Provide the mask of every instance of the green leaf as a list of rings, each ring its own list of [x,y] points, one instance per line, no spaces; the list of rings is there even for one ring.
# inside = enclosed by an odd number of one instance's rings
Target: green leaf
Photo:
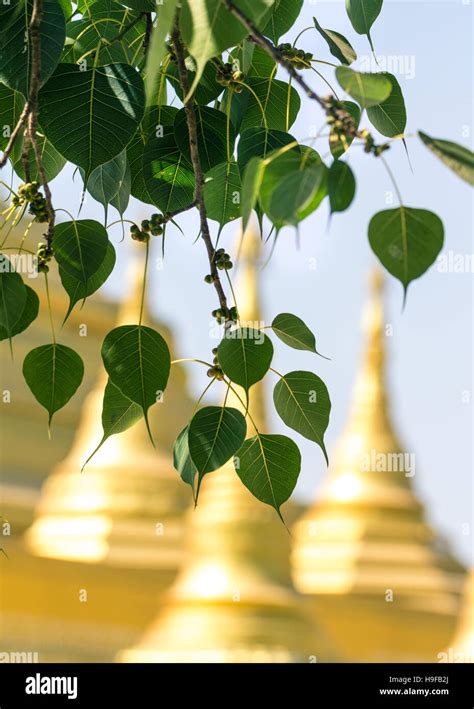
[[[196,103],[204,106],[217,99],[219,95],[223,93],[223,86],[217,83],[216,78],[216,68],[210,61],[205,67],[198,84],[196,86],[193,99]],[[185,98],[181,88],[179,77],[179,71],[176,63],[171,61],[166,70],[166,77],[181,101]],[[193,84],[196,74],[195,69],[196,67],[192,57],[188,56],[185,61],[189,85]]]
[[[327,463],[329,463],[324,441],[324,434],[328,426],[331,404],[328,391],[323,381],[316,375],[311,372],[303,371],[294,371],[283,376],[275,386],[273,396],[275,407],[279,415],[285,424],[299,433],[306,438],[318,444],[321,448]]]
[[[338,59],[343,64],[349,65],[357,59],[357,55],[350,43],[342,34],[332,30],[322,28],[315,17],[312,18],[316,29],[326,42],[332,55]]]
[[[282,131],[274,130],[267,130],[264,128],[249,128],[242,132],[240,136],[237,150],[238,156],[237,160],[241,174],[244,174],[244,168],[252,157],[259,157],[264,158],[270,153],[291,143],[295,143],[294,151],[299,153],[299,147],[296,143],[296,139],[290,134]]]
[[[249,161],[245,170],[241,193],[242,203],[242,230],[244,232],[248,224],[251,214],[257,203],[259,191],[263,180],[265,169],[265,161],[257,157],[253,157]]]
[[[43,135],[38,130],[37,137],[37,141],[43,167],[48,181],[52,181],[62,170],[66,163],[65,159]],[[11,157],[15,172],[21,180],[26,180],[23,164],[21,157],[23,149],[23,140],[20,135],[15,143],[11,153]],[[41,181],[36,161],[36,157],[32,146],[30,146],[28,154],[31,180]]]
[[[263,378],[270,366],[273,355],[273,346],[271,340],[261,331],[253,328],[243,327],[229,331],[218,346],[218,357],[220,366],[231,381],[243,387],[247,393],[251,386]]]
[[[32,51],[32,46],[30,34],[28,30],[33,6],[33,0],[13,0],[7,4],[3,3],[0,10],[0,80],[11,88],[21,92],[25,97],[28,95],[31,75]],[[59,62],[65,41],[65,20],[62,8],[57,0],[43,0],[43,8],[40,29],[40,84],[43,85],[51,75]]]
[[[402,206],[396,209],[386,210],[375,214],[369,225],[369,240],[371,248],[386,269],[401,282],[404,288],[404,298],[411,281],[419,277],[433,264],[443,245],[444,239],[444,230],[442,222],[437,215],[429,211]]]
[[[419,131],[418,135],[425,145],[444,163],[462,179],[472,185],[474,185],[474,153],[459,144],[446,140],[433,138],[424,133]]]
[[[104,393],[102,412],[102,417],[103,437],[97,446],[84,463],[81,469],[81,472],[110,436],[126,431],[136,423],[143,417],[143,411],[141,407],[126,397],[109,379],[106,386]]]
[[[121,152],[133,137],[144,112],[144,91],[142,78],[131,66],[124,64],[114,64],[83,71],[77,65],[61,64],[39,94],[39,104],[42,128],[47,138],[66,159],[84,169],[86,183],[93,169],[111,160]]]
[[[27,300],[27,291],[20,274],[15,271],[13,265],[5,255],[0,254],[0,326],[10,340],[13,335],[15,327],[22,316]]]
[[[221,467],[236,453],[244,441],[247,427],[245,419],[241,412],[234,408],[227,407],[209,406],[197,411],[189,424],[188,437],[189,452],[193,463],[198,473],[198,485],[196,499],[199,493],[199,489],[204,475]]]
[[[131,174],[129,165],[127,160],[124,174],[122,178],[119,182],[117,192],[110,202],[110,203],[119,213],[121,218],[128,206],[131,192]]]
[[[17,91],[15,91],[4,84],[0,82],[0,149],[3,151],[8,143],[11,134],[17,123],[25,103],[24,97]]]
[[[354,29],[358,34],[367,35],[372,52],[374,49],[370,33],[371,28],[380,13],[383,4],[383,0],[346,0],[346,11]]]
[[[215,220],[220,224],[221,228],[226,224],[241,216],[241,184],[239,168],[235,162],[228,162],[217,165],[206,173],[203,194],[208,218]]]
[[[353,137],[339,136],[333,128],[331,128],[329,139],[330,150],[334,158],[336,159],[342,156],[349,148],[353,141]],[[348,101],[341,101],[342,105],[354,120],[356,128],[358,128],[361,116],[361,110],[358,104]]]
[[[271,39],[274,44],[278,44],[280,37],[288,31],[294,24],[298,18],[303,4],[303,0],[276,0],[269,20],[262,33]]]
[[[87,182],[86,187],[91,196],[104,207],[105,215],[105,220],[107,223],[107,216],[108,206],[116,195],[123,179],[127,168],[127,160],[126,151],[124,150],[110,161],[99,166],[93,170]],[[84,180],[84,172],[81,168],[81,174]]]
[[[385,75],[379,74],[363,73],[355,71],[345,66],[341,66],[336,68],[336,78],[343,89],[349,94],[360,104],[362,108],[367,108],[384,102],[390,95],[392,88],[391,82]]]
[[[284,131],[288,131],[295,121],[299,112],[301,101],[298,93],[293,86],[289,87],[287,82],[274,79],[247,77],[246,84],[253,90],[249,94],[245,112],[240,128],[241,132],[249,128],[257,127]],[[248,90],[244,88],[244,93]]]
[[[50,426],[54,413],[61,409],[72,397],[82,382],[84,371],[84,367],[81,357],[71,348],[55,343],[51,343],[34,349],[26,355],[23,365],[23,374],[27,384],[36,399],[49,413],[48,426]]]
[[[313,202],[314,198],[326,180],[326,167],[321,164],[291,173],[279,182],[271,197],[267,213],[273,224],[278,228],[287,225],[296,225],[311,212],[306,211]]]
[[[189,443],[188,439],[189,425],[181,431],[176,440],[173,449],[173,465],[180,475],[183,481],[191,486],[194,497],[195,479],[197,472],[196,468],[191,458],[189,450]]]
[[[392,74],[386,73],[382,73],[391,83],[392,87],[390,95],[383,103],[367,108],[367,114],[369,119],[376,129],[383,135],[387,137],[393,137],[403,135],[406,126],[407,118],[404,100],[400,86],[396,78]]]
[[[115,250],[112,244],[108,242],[105,258],[99,268],[94,275],[89,278],[86,285],[72,276],[60,266],[59,269],[59,275],[63,286],[69,296],[69,306],[64,321],[65,322],[69,316],[77,302],[83,300],[98,290],[108,278],[115,266],[116,256]]]
[[[231,122],[228,127],[230,132],[227,132],[227,120],[225,115],[217,109],[195,105],[195,109],[198,137],[198,147],[203,171],[207,172],[213,167],[227,160],[228,151],[232,155],[235,139],[235,135]],[[191,162],[189,139],[185,109],[183,107],[176,116],[174,126],[174,133],[176,142],[183,155]]]
[[[355,195],[356,183],[354,175],[350,167],[344,162],[339,160],[335,160],[330,167],[328,178],[328,189],[331,213],[344,211],[349,207],[353,200]]]
[[[304,350],[319,354],[316,348],[316,343],[315,336],[303,321],[298,317],[289,313],[281,313],[275,317],[271,325],[272,329],[279,339],[287,345],[297,350]]]
[[[301,467],[301,454],[296,444],[286,436],[273,434],[258,434],[252,438],[246,440],[235,456],[235,470],[242,482],[257,499],[273,507],[283,521],[280,509],[281,505],[290,497],[296,485]]]
[[[54,255],[60,267],[78,281],[87,286],[88,281],[99,269],[105,258],[108,244],[107,230],[98,222],[93,220],[74,220],[59,224],[55,227],[54,236]]]
[[[166,42],[166,37],[171,31],[176,12],[177,0],[167,0],[156,6],[157,14],[156,24],[153,30],[147,57],[145,87],[146,91],[147,101],[150,104],[154,102],[157,92],[157,88],[161,71],[161,63],[167,51]]]
[[[166,387],[170,369],[170,354],[167,344],[160,334],[151,328],[139,325],[124,325],[114,329],[107,334],[104,340],[101,353],[105,368],[112,383],[116,385],[124,395],[143,408],[145,420],[150,438],[153,441],[148,421],[148,410],[161,396]]]
[[[30,287],[25,285],[26,293],[26,301],[21,316],[12,327],[10,337],[12,337],[26,330],[33,321],[37,318],[39,309],[39,299],[35,291]],[[0,327],[0,340],[9,339],[9,335],[7,330],[2,324]]]
[[[163,213],[185,208],[191,205],[194,199],[194,186],[195,182],[194,173],[191,165],[178,147],[173,133],[166,133],[160,138],[152,138],[145,146],[143,157],[143,174],[145,186],[153,204],[157,206]]]

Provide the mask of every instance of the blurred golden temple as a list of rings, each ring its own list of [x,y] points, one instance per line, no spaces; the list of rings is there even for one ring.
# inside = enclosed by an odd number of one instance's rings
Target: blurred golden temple
[[[86,379],[73,401],[57,415],[53,439],[48,442],[42,409],[32,402],[18,365],[28,350],[44,341],[45,314],[15,340],[15,362],[5,346],[1,351],[2,391],[12,392],[2,411],[0,510],[7,532],[2,545],[10,558],[1,560],[0,603],[0,659],[13,662],[25,653],[37,653],[38,662],[142,662],[377,662],[449,661],[450,650],[461,661],[472,661],[472,605],[461,610],[465,571],[426,521],[425,512],[403,470],[382,474],[360,462],[371,450],[383,455],[403,456],[403,450],[392,427],[385,385],[383,283],[376,274],[364,319],[365,355],[356,381],[352,411],[318,498],[305,509],[287,502],[284,516],[294,527],[289,536],[272,509],[255,500],[237,478],[230,463],[208,476],[196,511],[189,492],[172,466],[172,442],[194,410],[183,369],[173,366],[165,406],[156,405],[150,412],[159,452],[151,448],[142,423],[108,440],[80,475],[81,464],[101,438],[101,410],[105,376],[100,370],[100,344],[107,330],[136,318],[140,275],[130,274],[131,296],[121,308],[101,297],[92,297],[83,310],[74,312],[62,331],[62,342],[77,347],[86,363]],[[260,320],[258,286],[259,238],[249,231],[244,239],[236,288],[242,319]],[[265,426],[264,393],[259,385],[253,388],[252,415]],[[58,284],[52,289],[54,317],[62,319],[65,303]],[[148,322],[158,327],[171,346],[174,333],[147,314]],[[473,592],[471,576],[465,596]],[[88,335],[79,341],[85,323]]]

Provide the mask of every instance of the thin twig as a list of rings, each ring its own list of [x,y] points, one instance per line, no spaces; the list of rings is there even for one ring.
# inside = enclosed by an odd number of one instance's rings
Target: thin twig
[[[9,140],[5,149],[3,155],[0,159],[0,167],[4,167],[6,164],[13,148],[17,138],[25,123],[28,117],[30,110],[30,104],[28,100],[24,107],[16,125],[10,136]]]
[[[145,57],[147,56],[148,48],[149,48],[150,40],[151,35],[153,26],[152,13],[148,12],[146,14],[146,26],[145,33],[143,41],[143,46]]]

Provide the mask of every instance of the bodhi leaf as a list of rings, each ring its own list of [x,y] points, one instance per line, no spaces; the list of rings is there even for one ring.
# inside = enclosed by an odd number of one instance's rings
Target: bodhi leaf
[[[227,160],[228,156],[232,154],[235,140],[235,135],[231,122],[227,128],[227,120],[225,115],[217,109],[195,105],[196,118],[198,137],[198,147],[203,171],[207,172],[213,167]],[[183,108],[177,113],[174,124],[174,134],[177,145],[187,160],[191,162],[189,139],[185,109]]]
[[[84,366],[81,357],[71,348],[55,343],[38,347],[29,352],[25,358],[23,365],[23,374],[27,384],[38,402],[49,412],[48,426],[50,426],[54,413],[63,407],[72,397],[82,382],[84,371]]]
[[[346,10],[354,30],[361,35],[366,34],[368,39],[373,53],[374,49],[370,33],[371,28],[380,13],[383,4],[383,0],[346,0]]]
[[[349,42],[344,36],[337,32],[332,30],[322,28],[315,17],[312,18],[316,29],[325,40],[328,45],[331,54],[339,60],[343,64],[349,65],[357,59],[357,54]]]
[[[127,430],[143,417],[143,411],[141,407],[126,397],[109,379],[106,386],[104,393],[102,412],[102,417],[103,437],[97,446],[84,463],[81,469],[81,472],[110,436]]]
[[[387,210],[377,213],[371,220],[368,231],[370,246],[385,268],[402,283],[404,290],[404,301],[410,281],[419,277],[433,264],[443,245],[444,237],[444,230],[442,222],[437,215],[429,211],[402,206],[396,209]]]
[[[354,138],[350,136],[340,135],[332,128],[331,129],[329,139],[329,144],[331,152],[334,158],[337,159],[343,155],[348,149],[353,141]],[[348,101],[341,101],[342,105],[352,117],[354,121],[356,129],[358,128],[361,116],[361,110],[358,104]]]
[[[336,68],[336,77],[341,87],[357,101],[363,109],[382,103],[389,97],[392,87],[391,81],[384,74],[376,74],[357,72],[345,66],[341,66]]]
[[[94,168],[111,160],[123,150],[134,136],[144,111],[144,93],[143,82],[137,71],[127,64],[113,64],[81,71],[80,67],[72,64],[60,64],[39,95],[39,104],[42,128],[47,138],[67,160],[83,168],[86,182]]]
[[[249,94],[245,112],[240,127],[242,132],[248,128],[258,127],[283,131],[288,131],[295,121],[299,112],[301,103],[299,94],[293,86],[289,88],[286,82],[274,79],[270,80],[266,78],[248,77],[246,82],[253,92]],[[244,91],[240,96],[246,91],[244,86]]]
[[[238,156],[237,161],[241,172],[244,176],[244,168],[252,157],[258,157],[265,158],[268,154],[285,146],[291,143],[295,144],[294,150],[299,153],[299,147],[295,138],[287,132],[276,130],[268,130],[264,128],[249,128],[241,132],[238,145]]]
[[[118,188],[117,192],[110,202],[110,203],[119,213],[121,217],[122,217],[128,205],[131,192],[131,174],[130,167],[127,160],[124,174],[118,184]]]
[[[453,142],[441,139],[432,138],[423,132],[419,131],[418,135],[424,144],[444,163],[462,179],[468,183],[474,186],[474,153],[463,146]]]
[[[331,404],[328,391],[323,381],[316,375],[311,372],[303,371],[294,371],[283,376],[275,386],[273,396],[275,407],[279,415],[286,425],[295,430],[306,438],[318,444],[321,448],[328,465],[329,463],[324,441],[324,434],[328,426]]]
[[[110,161],[99,166],[93,170],[85,186],[92,197],[104,207],[105,215],[105,220],[107,223],[107,216],[108,206],[117,193],[121,182],[123,180],[127,166],[127,160],[126,151],[124,150]],[[85,178],[84,172],[81,168],[81,177]]]
[[[196,87],[193,98],[196,103],[204,106],[217,99],[219,95],[223,93],[224,87],[216,81],[216,68],[210,61],[205,67],[199,82]],[[180,99],[183,100],[184,96],[180,83],[179,76],[179,71],[176,63],[172,60],[167,67],[166,74],[167,79]],[[189,86],[193,83],[195,75],[195,64],[191,56],[187,56],[185,62],[187,73]]]
[[[229,331],[218,346],[218,358],[221,368],[231,381],[243,387],[247,393],[250,387],[263,378],[270,366],[273,355],[273,346],[271,340],[262,332],[253,328],[243,327]]]
[[[344,211],[349,207],[353,200],[355,194],[356,184],[353,172],[347,163],[340,160],[335,160],[330,167],[328,177],[328,189],[331,213]]]
[[[271,327],[273,331],[282,342],[291,347],[298,350],[306,350],[322,356],[317,350],[315,336],[303,321],[298,317],[289,313],[281,313],[274,318]]]
[[[189,429],[189,424],[181,431],[176,440],[173,449],[173,465],[180,475],[183,481],[191,486],[194,495],[194,489],[195,479],[197,472],[196,468],[190,456],[188,435]]]
[[[151,442],[153,442],[148,420],[148,410],[161,396],[167,385],[170,367],[170,354],[167,344],[160,334],[151,328],[139,325],[124,325],[114,329],[107,334],[104,340],[101,352],[104,365],[110,379],[120,390],[124,395],[142,408]]]
[[[319,191],[326,179],[326,167],[321,164],[316,166],[293,172],[280,181],[272,195],[268,208],[266,212],[274,225],[278,228],[288,224],[295,226],[311,212],[307,209],[313,204],[314,197]]]
[[[27,300],[27,290],[20,274],[16,273],[13,265],[7,257],[0,253],[0,327],[6,332],[6,336],[10,339],[13,336],[15,327],[22,316]]]
[[[54,255],[60,267],[75,279],[86,286],[89,280],[99,269],[105,258],[108,244],[107,230],[99,223],[93,220],[76,220],[59,224],[55,227],[54,238]]]
[[[191,205],[194,199],[194,186],[195,182],[194,173],[191,165],[178,147],[173,133],[165,133],[163,137],[151,139],[145,146],[143,157],[143,174],[145,186],[152,201],[163,213],[185,208]]]
[[[0,13],[0,81],[27,97],[31,78],[32,46],[29,28],[33,6],[33,0],[15,0],[1,5]],[[44,84],[52,74],[60,59],[65,41],[65,19],[62,8],[57,0],[43,0],[43,7],[40,28],[40,85]]]
[[[86,285],[72,276],[60,266],[59,269],[59,275],[63,286],[69,296],[69,306],[64,321],[65,322],[69,316],[77,302],[83,300],[98,290],[108,278],[115,266],[116,256],[115,250],[112,244],[108,242],[105,258],[97,271],[88,280]]]
[[[257,499],[273,507],[282,521],[284,521],[279,508],[291,495],[296,485],[301,467],[301,454],[296,444],[286,436],[274,434],[259,434],[245,441],[242,446],[237,452],[234,460],[235,470],[242,482]]]
[[[221,467],[232,457],[244,442],[247,428],[245,419],[241,412],[234,408],[226,407],[210,406],[199,410],[193,417],[189,425],[188,434],[188,442],[191,459],[198,473],[198,484],[196,496],[196,501],[199,494],[199,489],[204,475]]]
[[[367,114],[369,119],[376,129],[383,135],[387,137],[391,137],[403,135],[406,125],[407,118],[404,100],[400,86],[396,78],[392,74],[386,73],[381,74],[390,80],[392,86],[390,96],[383,102],[367,109]]]
[[[278,44],[280,37],[288,31],[295,23],[300,13],[303,4],[303,0],[275,0],[270,17],[262,33],[271,39],[274,44]]]
[[[248,224],[251,214],[257,203],[259,191],[263,180],[265,169],[265,161],[257,156],[250,159],[245,170],[242,186],[242,191],[241,195],[242,201],[242,229],[244,233]]]
[[[26,301],[21,316],[12,327],[10,337],[12,337],[26,330],[33,321],[37,318],[39,309],[39,299],[35,291],[30,287],[25,285],[26,293]],[[2,325],[0,325],[0,340],[10,339],[7,329]]]
[[[203,192],[207,215],[211,219],[215,220],[219,223],[221,228],[226,224],[241,216],[241,185],[239,168],[235,162],[228,162],[217,165],[206,173]]]
[[[161,64],[167,50],[166,45],[166,38],[172,28],[173,22],[176,12],[177,0],[168,0],[159,4],[152,9],[157,11],[156,25],[153,30],[147,59],[145,84],[147,101],[150,105],[154,100],[157,92],[157,86],[161,70]]]

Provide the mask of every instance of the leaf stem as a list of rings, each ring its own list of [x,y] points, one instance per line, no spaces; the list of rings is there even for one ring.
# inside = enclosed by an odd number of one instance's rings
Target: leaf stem
[[[401,206],[403,207],[403,200],[400,191],[393,173],[390,167],[384,157],[380,154],[380,159],[386,170],[394,187],[396,194]]]
[[[56,345],[56,339],[52,311],[50,294],[48,278],[48,274],[46,272],[44,273],[45,279],[46,292],[47,300],[47,304],[49,316],[52,338],[54,345]]]
[[[146,285],[147,275],[149,256],[149,239],[146,243],[145,259],[143,280],[141,298],[139,320],[139,328],[142,323],[144,307],[146,290]]]

